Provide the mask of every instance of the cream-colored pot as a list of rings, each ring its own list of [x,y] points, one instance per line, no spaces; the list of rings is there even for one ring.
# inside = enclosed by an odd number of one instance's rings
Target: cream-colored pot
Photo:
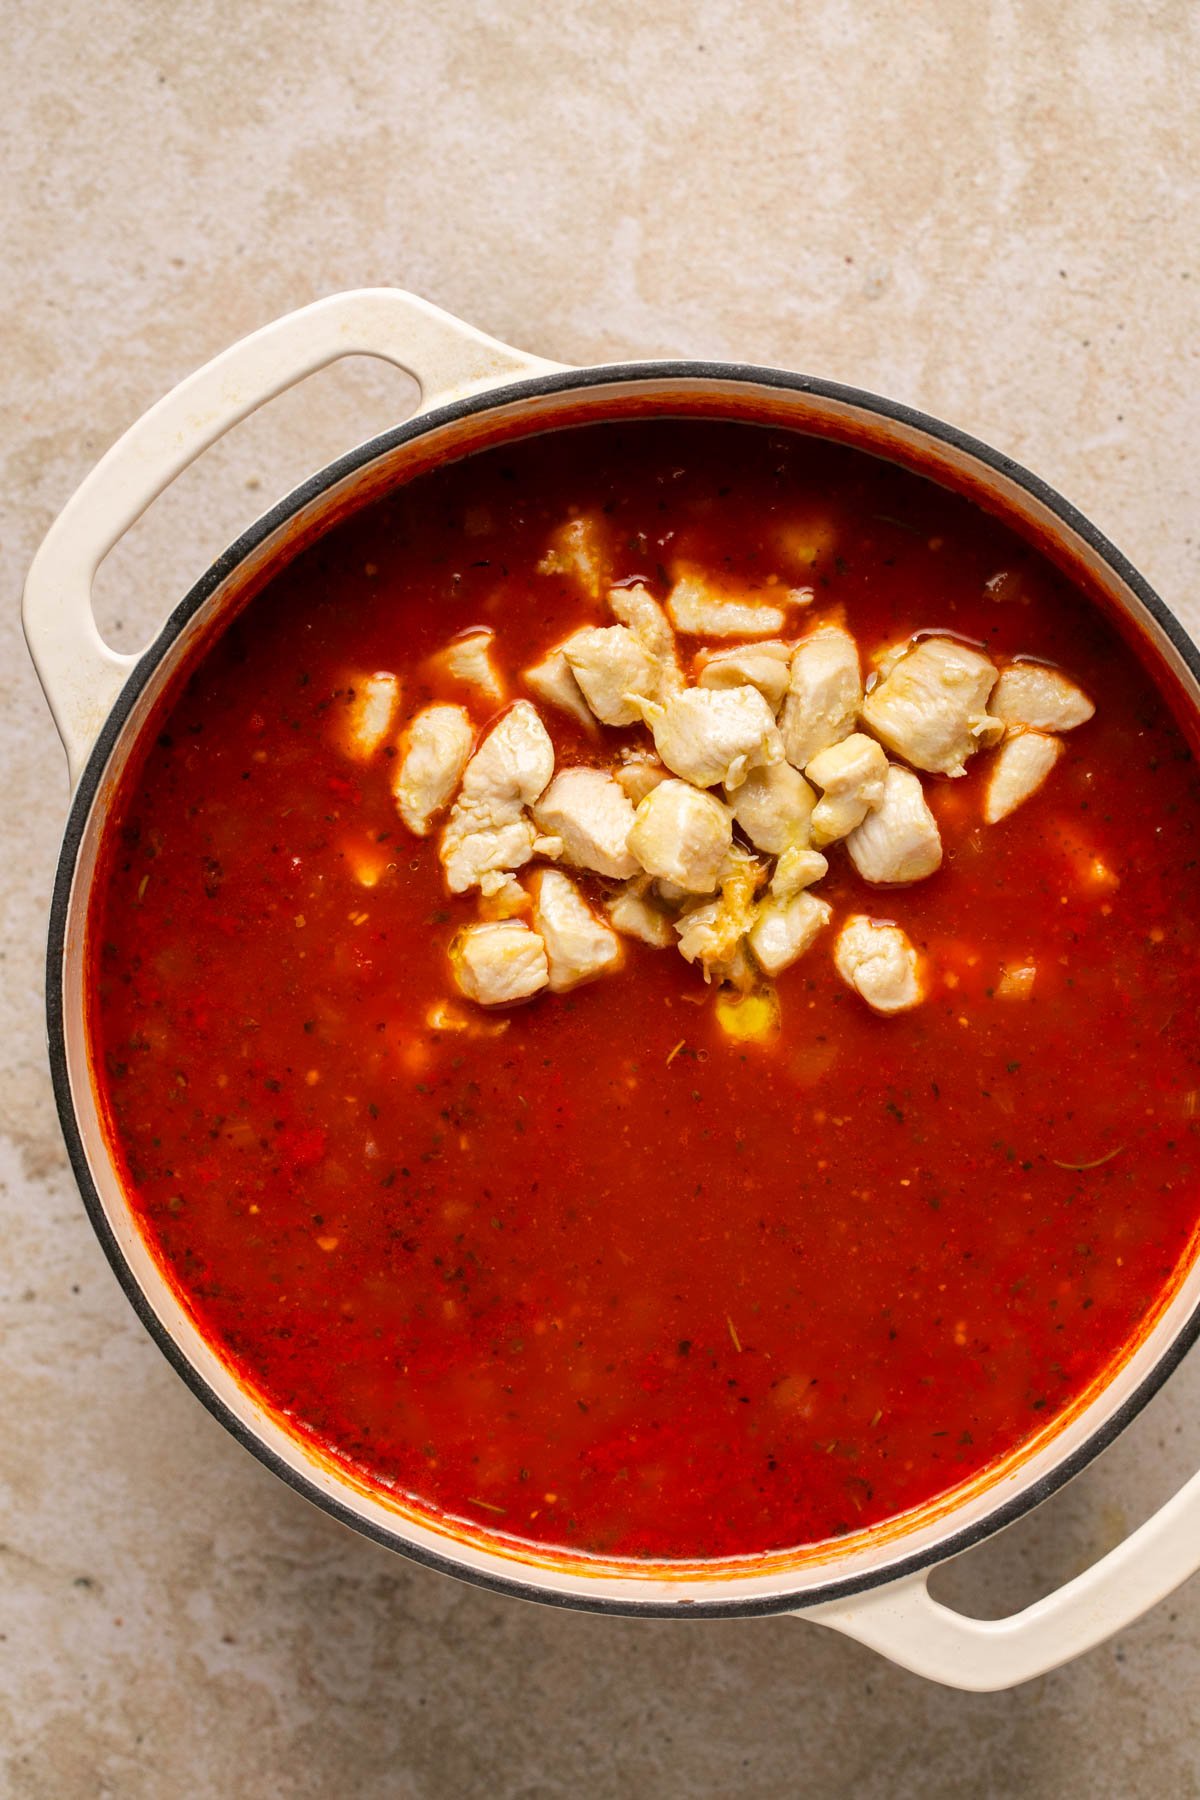
[[[1047,1496],[1111,1441],[1170,1372],[1200,1330],[1200,1266],[1194,1267],[1123,1363],[1067,1420],[945,1504],[793,1557],[688,1568],[602,1563],[504,1544],[399,1506],[318,1457],[244,1389],[190,1320],[141,1238],[108,1154],[90,1078],[85,1023],[84,917],[109,795],[168,676],[247,590],[332,523],[413,473],[480,443],[614,414],[703,412],[766,419],[863,446],[981,498],[1062,565],[1082,572],[1189,707],[1200,703],[1200,657],[1174,618],[1121,556],[1073,508],[1009,460],[936,421],[867,394],[770,368],[675,362],[565,369],[506,347],[405,292],[367,289],[325,299],[246,338],[184,382],[126,433],[86,479],[47,535],[30,571],[23,600],[26,637],[68,755],[74,791],[53,901],[48,968],[49,1048],[60,1114],[75,1172],[96,1231],[131,1303],[176,1370],[235,1437],[300,1492],[365,1535],[447,1572],[530,1599],[613,1613],[684,1617],[791,1613],[858,1638],[909,1669],[953,1686],[983,1690],[1011,1686],[1073,1657],[1131,1621],[1200,1566],[1200,1475],[1118,1549],[1049,1598],[1010,1619],[984,1623],[956,1614],[927,1595],[928,1569],[1007,1524]],[[100,639],[91,604],[93,577],[104,556],[166,485],[229,427],[305,375],[350,353],[379,356],[411,372],[422,388],[417,415],[316,475],[261,519],[201,579],[142,656],[118,655]]]

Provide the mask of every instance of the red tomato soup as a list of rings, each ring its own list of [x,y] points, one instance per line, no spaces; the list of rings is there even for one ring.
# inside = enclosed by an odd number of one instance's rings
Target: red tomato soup
[[[1007,529],[955,495],[868,455],[756,425],[691,420],[591,425],[480,453],[414,481],[330,532],[269,583],[174,691],[117,797],[89,921],[93,1060],[114,1150],[141,1230],[208,1340],[289,1427],[401,1502],[542,1546],[646,1560],[742,1556],[835,1538],[933,1500],[1043,1433],[1133,1342],[1187,1262],[1197,1223],[1199,804],[1195,763],[1170,708],[1125,644],[1079,591]],[[792,645],[831,623],[853,634],[869,688],[889,678],[887,648],[936,641],[1058,666],[1095,715],[1057,732],[1043,783],[997,823],[984,822],[1002,728],[976,724],[965,776],[916,771],[941,842],[941,867],[904,885],[871,885],[838,838],[807,893],[830,909],[804,952],[770,979],[734,929],[707,981],[674,941],[697,893],[634,882],[671,941],[659,948],[625,934],[597,979],[512,1004],[480,1005],[461,991],[450,947],[482,920],[529,928],[529,891],[556,848],[554,834],[491,895],[449,892],[439,853],[447,812],[414,835],[394,797],[411,721],[434,700],[466,709],[475,750],[518,701],[535,704],[557,764],[611,770],[656,744],[647,723],[589,725],[532,691],[523,674],[579,629],[614,626],[610,586],[671,602],[682,570],[728,605],[758,607],[786,674]],[[913,1005],[880,1014],[838,966],[839,932],[857,915],[899,926]],[[595,922],[623,884],[558,860]],[[708,652],[747,644],[691,631],[675,639],[682,680],[694,682]],[[740,920],[769,898],[773,856],[762,857]],[[752,844],[733,826],[743,873]]]

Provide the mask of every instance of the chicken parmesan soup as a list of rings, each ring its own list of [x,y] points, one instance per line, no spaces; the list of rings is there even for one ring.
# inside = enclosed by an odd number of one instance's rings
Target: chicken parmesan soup
[[[683,418],[587,424],[480,451],[416,477],[334,527],[271,579],[174,683],[116,792],[89,919],[92,1061],[112,1149],[141,1232],[208,1342],[287,1429],[405,1511],[555,1552],[657,1562],[750,1557],[830,1541],[931,1505],[1050,1434],[1137,1342],[1189,1265],[1200,1213],[1200,795],[1192,752],[1168,701],[1095,602],[1005,526],[962,497],[864,452],[754,423]]]

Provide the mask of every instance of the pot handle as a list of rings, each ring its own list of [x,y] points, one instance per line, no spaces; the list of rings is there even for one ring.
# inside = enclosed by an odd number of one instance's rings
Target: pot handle
[[[304,377],[345,356],[363,353],[389,361],[410,373],[422,388],[418,412],[521,377],[562,367],[507,346],[418,297],[396,288],[352,290],[319,300],[243,338],[180,383],[127,430],[88,475],[55,520],[35,556],[24,587],[23,622],[28,646],[67,754],[73,787],[112,706],[139,656],[114,651],[100,636],[92,605],[93,581],[103,559],[168,484],[236,423]]]
[[[977,1693],[1013,1688],[1086,1652],[1139,1618],[1200,1568],[1200,1477],[1198,1473],[1164,1506],[1114,1550],[1053,1593],[1020,1612],[998,1620],[979,1620],[959,1613],[932,1598],[927,1589],[928,1571],[867,1591],[848,1600],[824,1603],[792,1615],[822,1624],[863,1643],[904,1668],[944,1685]]]

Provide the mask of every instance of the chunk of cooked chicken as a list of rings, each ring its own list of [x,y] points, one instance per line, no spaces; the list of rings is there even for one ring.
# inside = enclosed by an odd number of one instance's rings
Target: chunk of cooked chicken
[[[630,696],[651,699],[660,691],[660,667],[627,626],[619,625],[607,627],[587,627],[575,633],[561,647],[590,709],[605,724],[616,726],[633,724],[641,715]]]
[[[677,935],[680,952],[688,962],[701,961],[705,982],[710,980],[717,964],[731,956],[750,921],[747,917],[741,930],[727,934],[720,898],[689,907],[675,922],[674,928]]]
[[[512,811],[497,802],[485,802],[480,806],[468,805],[459,812],[457,803],[444,829],[439,851],[448,887],[452,893],[460,893],[480,884],[491,874],[513,870],[522,866],[534,856],[536,833],[530,821],[522,815],[504,816]]]
[[[659,696],[666,698],[680,690],[684,685],[674,632],[663,608],[642,583],[631,586],[610,588],[609,605],[617,620],[629,628],[647,652],[659,665]]]
[[[425,1022],[427,1029],[436,1034],[450,1032],[474,1038],[495,1038],[504,1034],[509,1029],[510,1019],[489,1019],[450,1000],[435,1000],[426,1011]]]
[[[375,888],[395,864],[391,848],[387,842],[387,834],[361,836],[357,833],[351,833],[343,840],[340,852],[347,872],[358,885],[369,890]]]
[[[509,919],[468,925],[458,932],[450,944],[449,955],[454,978],[462,994],[484,1006],[506,1005],[527,998],[548,985],[549,967],[545,946],[541,937],[521,920]]]
[[[479,627],[466,632],[452,640],[429,660],[430,667],[477,691],[485,698],[499,703],[506,698],[506,686],[493,660],[495,633],[488,627]]]
[[[783,901],[793,898],[803,889],[824,878],[829,869],[825,856],[807,845],[789,846],[779,857],[770,884],[770,891],[773,898]]]
[[[639,865],[627,846],[635,815],[633,805],[610,773],[583,765],[559,771],[532,809],[535,821],[544,832],[555,834],[562,840],[564,862],[621,880],[634,874]]]
[[[749,946],[759,966],[767,976],[774,977],[797,960],[811,945],[832,916],[832,906],[803,890],[791,899],[783,901],[770,897],[759,903],[748,937]]]
[[[889,764],[881,802],[845,840],[848,852],[860,877],[874,884],[906,884],[925,878],[937,870],[942,860],[942,847],[937,823],[927,804],[919,778],[909,770]]]
[[[791,522],[779,532],[779,539],[785,559],[807,570],[812,569],[821,558],[829,559],[837,543],[839,532],[836,520],[831,516],[814,513]]]
[[[756,918],[754,896],[766,873],[763,864],[737,845],[731,848],[721,872],[719,898],[688,909],[675,923],[680,952],[688,962],[700,961],[706,982],[728,980],[743,986],[752,976],[742,945]]]
[[[728,810],[710,795],[681,780],[670,779],[657,786],[637,807],[633,826],[629,833],[628,848],[648,874],[674,884],[689,894],[713,893],[732,840],[732,824]]]
[[[1037,964],[1031,960],[1020,964],[1002,966],[994,991],[997,999],[1026,1001],[1032,998],[1037,976]]]
[[[533,925],[544,943],[551,991],[564,992],[618,968],[622,959],[621,945],[614,929],[597,917],[574,883],[558,870],[540,870],[532,877]]]
[[[857,644],[851,635],[838,624],[825,624],[802,638],[792,657],[788,689],[779,720],[785,756],[795,767],[803,769],[818,753],[853,732],[863,695]]]
[[[638,709],[650,727],[659,756],[672,772],[702,788],[723,784],[732,790],[740,786],[752,769],[779,761],[783,752],[771,709],[756,688],[744,686],[726,689],[688,688],[662,704],[644,701]]]
[[[425,707],[411,721],[404,734],[391,788],[400,814],[407,828],[420,837],[428,834],[433,818],[450,800],[463,773],[474,738],[474,725],[463,707],[451,704],[435,704]]]
[[[807,844],[809,836],[809,823],[816,800],[815,793],[803,776],[788,762],[782,760],[764,767],[753,769],[739,787],[727,794],[737,824],[757,849],[772,855],[780,855],[791,846]]]
[[[834,961],[838,974],[877,1012],[888,1015],[904,1011],[918,1004],[924,996],[918,954],[903,930],[893,923],[873,919],[865,915],[852,915],[843,925],[834,944]]]
[[[346,704],[334,713],[337,734],[344,753],[360,761],[367,761],[380,749],[391,730],[400,701],[401,683],[395,674],[381,671],[353,677]]]
[[[513,874],[507,871],[489,871],[482,876],[479,884],[481,898],[479,908],[481,918],[494,920],[513,918],[530,911],[531,907],[530,895]]]
[[[524,672],[523,681],[541,699],[574,717],[591,731],[595,729],[595,718],[588,706],[563,650],[561,646],[549,652],[542,661]]]
[[[1087,694],[1058,670],[1043,664],[1015,661],[1002,671],[991,701],[991,713],[1006,724],[1024,726],[1038,730],[1058,732],[1072,730],[1092,718],[1095,708]]]
[[[613,778],[635,807],[656,786],[668,777],[668,772],[658,758],[648,751],[630,748],[622,752],[623,761],[613,772]]]
[[[888,765],[886,757],[878,742],[864,734],[856,732],[817,754],[806,767],[806,776],[824,791],[812,812],[810,824],[813,845],[819,848],[846,836],[883,800]]]
[[[984,819],[989,824],[998,822],[1012,812],[1041,787],[1062,753],[1063,745],[1057,737],[1032,730],[1020,730],[1008,736],[996,753],[989,776],[984,802]]]
[[[918,641],[867,695],[862,706],[862,720],[887,748],[919,769],[955,776],[964,775],[966,758],[1001,735],[1004,726],[987,712],[987,702],[997,679],[997,671],[987,655],[954,639],[934,637]]]
[[[537,565],[538,572],[544,574],[565,574],[575,579],[584,592],[594,599],[599,598],[607,576],[607,561],[603,527],[599,518],[594,515],[583,515],[565,522],[552,533],[548,549]]]
[[[536,709],[524,700],[516,702],[488,733],[466,766],[459,793],[442,834],[439,850],[450,892],[463,892],[478,883],[482,875],[490,871],[516,869],[533,856],[538,835],[523,809],[542,794],[553,773],[554,748]]]
[[[699,686],[711,688],[735,687],[746,684],[756,687],[776,714],[788,688],[790,659],[795,646],[780,640],[769,640],[701,654],[696,660]]]
[[[870,652],[868,659],[873,672],[879,680],[886,678],[912,647],[913,639],[911,634],[900,641],[878,646]]]
[[[629,881],[605,903],[609,918],[614,928],[623,935],[634,937],[653,947],[666,947],[675,941],[672,923],[661,907],[655,905],[649,890],[652,884],[644,874]]]
[[[676,580],[667,599],[667,612],[676,629],[685,634],[706,637],[768,638],[783,629],[786,615],[781,606],[752,600],[733,598],[697,573],[685,573]]]

